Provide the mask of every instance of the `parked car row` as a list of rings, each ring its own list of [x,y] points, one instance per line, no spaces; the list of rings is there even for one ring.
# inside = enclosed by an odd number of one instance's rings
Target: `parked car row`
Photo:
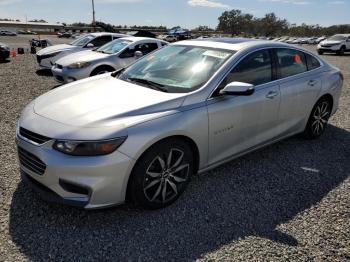
[[[42,68],[50,68],[56,80],[62,83],[67,83],[104,73],[118,70],[126,67],[141,57],[168,44],[168,42],[159,39],[140,37],[131,37],[126,35],[109,33],[93,33],[82,37],[74,41],[68,45],[57,45],[42,49],[37,54],[37,61]]]
[[[129,201],[146,208],[154,209],[168,206],[181,196],[194,174],[204,172],[247,153],[299,133],[309,139],[319,138],[325,132],[328,120],[337,111],[343,83],[343,75],[339,70],[308,50],[276,41],[258,41],[240,38],[213,38],[183,41],[168,45],[161,40],[142,38],[124,37],[112,41],[95,50],[79,52],[100,36],[119,37],[109,34],[87,35],[68,46],[50,47],[39,54],[40,62],[46,59],[45,64],[54,65],[53,71],[56,76],[67,70],[67,75],[76,76],[75,72],[82,72],[82,77],[89,76],[97,64],[106,63],[119,70],[63,85],[37,98],[24,109],[18,122],[16,134],[20,167],[22,178],[41,194],[44,199],[90,209],[108,207]],[[56,59],[57,52],[64,52],[67,48],[71,54]],[[124,64],[120,63],[124,58],[129,60]],[[94,41],[94,47],[102,41]],[[45,54],[56,54],[46,58]]]

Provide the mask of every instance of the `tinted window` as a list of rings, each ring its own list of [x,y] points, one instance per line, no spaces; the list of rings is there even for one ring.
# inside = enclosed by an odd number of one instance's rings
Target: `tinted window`
[[[301,52],[296,50],[288,49],[278,49],[276,50],[277,54],[278,62],[280,69],[280,78],[284,78],[290,76],[305,72],[307,71],[307,68],[304,53]]]
[[[89,43],[92,43],[95,47],[99,47],[111,41],[112,39],[110,35],[106,36],[101,36],[96,38]]]
[[[305,54],[306,57],[308,70],[312,70],[317,68],[321,66],[319,62],[314,56],[307,54]]]
[[[229,74],[226,78],[221,86],[235,81],[247,83],[257,85],[263,84],[271,81],[272,77],[272,69],[270,55],[268,50],[262,50],[253,53],[249,55],[240,62]]]

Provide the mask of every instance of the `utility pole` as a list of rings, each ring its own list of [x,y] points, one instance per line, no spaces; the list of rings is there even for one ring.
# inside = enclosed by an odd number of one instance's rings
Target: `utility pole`
[[[96,22],[95,19],[95,13],[94,0],[92,0],[92,6],[93,16],[93,20],[92,23],[94,27]]]

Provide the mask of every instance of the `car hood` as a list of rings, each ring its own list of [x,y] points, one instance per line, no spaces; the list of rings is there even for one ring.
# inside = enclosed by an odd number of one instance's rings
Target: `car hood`
[[[37,54],[40,55],[45,55],[53,53],[67,51],[72,50],[77,48],[79,47],[71,45],[65,44],[58,44],[60,45],[56,45],[48,47],[47,47],[38,51]]]
[[[107,57],[110,55],[102,53],[93,51],[91,50],[84,50],[86,51],[82,51],[67,55],[60,59],[55,62],[63,66],[67,66],[73,63],[80,62],[87,62],[102,59]]]
[[[55,89],[41,96],[34,101],[34,112],[41,116],[69,126],[89,127],[118,126],[122,125],[126,127],[176,112],[176,109],[180,107],[186,95],[187,94],[174,94],[161,92],[148,88],[130,83],[114,78],[109,73],[75,82]]]

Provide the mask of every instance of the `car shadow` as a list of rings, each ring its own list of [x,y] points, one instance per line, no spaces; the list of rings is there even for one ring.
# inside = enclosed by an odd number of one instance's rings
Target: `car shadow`
[[[340,55],[333,53],[325,53],[321,55],[326,56],[330,56],[345,57],[350,56],[350,53],[346,53],[342,55]]]
[[[52,73],[50,69],[38,69],[36,72],[37,75],[42,76],[52,76]]]
[[[315,205],[349,176],[350,162],[348,158],[350,151],[349,145],[350,133],[343,129],[330,125],[325,135],[319,140],[309,141],[298,138],[291,138],[240,158],[201,175],[194,176],[186,192],[176,203],[165,209],[153,211],[138,210],[127,205],[105,210],[87,211],[65,206],[49,204],[43,201],[21,182],[14,193],[10,210],[10,232],[12,239],[21,251],[33,261],[52,260],[80,260],[82,254],[87,258],[94,260],[132,261],[137,260],[161,261],[166,260],[194,260],[227,244],[249,236],[257,236],[290,246],[298,246],[298,239],[278,228],[280,224],[286,223],[298,214]]]

